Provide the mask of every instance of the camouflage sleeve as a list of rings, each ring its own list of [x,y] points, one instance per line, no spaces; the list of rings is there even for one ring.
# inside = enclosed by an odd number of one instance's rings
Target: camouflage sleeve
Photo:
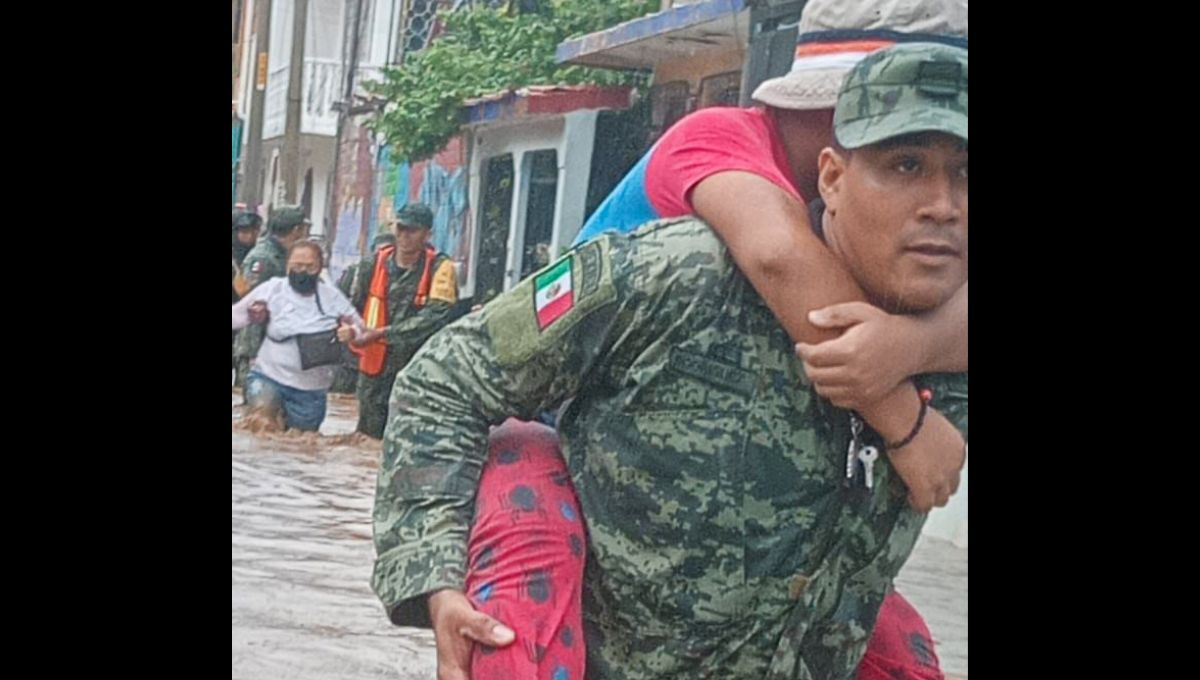
[[[431,335],[451,320],[457,300],[457,284],[454,276],[453,263],[447,258],[443,258],[437,265],[427,303],[416,313],[386,328],[384,332],[384,339],[386,343],[399,349],[402,355],[410,354],[426,342]]]
[[[353,282],[357,272],[357,267],[352,265],[344,269],[339,277],[336,286],[349,299],[352,295]]]
[[[455,322],[433,336],[398,375],[392,393],[374,508],[374,535],[378,555],[371,582],[394,624],[429,626],[424,596],[439,589],[464,587],[467,547],[475,493],[486,454],[488,428],[512,416],[529,419],[572,396],[621,331],[626,296],[618,291],[622,265],[614,265],[608,238],[585,245],[491,302],[486,308]]]
[[[274,270],[274,265],[265,257],[257,255],[252,251],[243,262],[242,270],[239,281],[244,287],[243,298],[260,285],[277,275]],[[235,356],[241,358],[255,358],[266,336],[266,326],[262,324],[252,324],[240,330],[235,341]]]
[[[421,346],[431,335],[450,321],[454,306],[444,302],[431,300],[422,308],[414,314],[384,329],[384,341],[388,344],[400,349],[402,353],[408,353],[412,348]]]
[[[361,312],[364,310],[368,294],[370,282],[374,269],[374,261],[364,258],[356,269],[355,278],[352,284],[349,297],[353,306]]]
[[[261,283],[272,278],[271,268],[265,259],[252,254],[243,261],[242,270],[242,276],[247,286],[251,290],[256,287]]]
[[[952,423],[960,432],[966,441],[968,437],[968,373],[946,373],[928,374],[918,377],[917,383],[923,387],[928,387],[933,392],[933,397],[930,403],[930,407],[936,409]]]

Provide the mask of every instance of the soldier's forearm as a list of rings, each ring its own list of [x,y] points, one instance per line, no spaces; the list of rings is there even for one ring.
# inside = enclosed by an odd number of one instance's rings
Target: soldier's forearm
[[[489,421],[502,419],[512,406],[490,396],[496,393],[485,381],[493,372],[462,363],[465,343],[450,335],[415,358],[396,378],[394,407],[384,443],[375,506],[376,566],[372,584],[397,625],[425,625],[424,595],[443,588],[462,588],[465,580],[469,529],[474,507],[474,498],[484,461]]]
[[[452,309],[449,305],[434,303],[426,307],[413,316],[387,327],[385,331],[385,342],[392,345],[399,345],[411,342],[422,342],[447,323]]]
[[[536,314],[534,281],[530,279],[497,299],[483,313],[461,319],[432,336],[395,378],[375,504],[377,560],[374,583],[377,593],[395,615],[414,616],[420,596],[438,588],[461,588],[466,566],[468,537],[478,483],[487,454],[488,427],[511,417],[531,418],[543,409],[556,407],[577,391],[590,364],[612,330],[619,308],[616,291],[603,275],[612,270],[600,261],[579,282],[580,296],[554,318],[556,335],[540,334],[550,313]],[[452,306],[436,302],[421,312],[424,320],[411,324],[431,331],[446,320]],[[591,322],[583,334],[579,323],[586,318]],[[594,255],[603,256],[601,246],[592,246]]]

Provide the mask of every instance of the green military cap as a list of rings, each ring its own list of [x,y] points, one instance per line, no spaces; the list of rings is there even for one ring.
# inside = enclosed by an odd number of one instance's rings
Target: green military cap
[[[309,223],[302,206],[282,206],[272,212],[268,224],[268,230],[274,233],[285,233],[303,223]]]
[[[427,229],[432,228],[433,214],[430,208],[426,205],[422,203],[407,204],[396,211],[395,220],[397,228],[423,228]]]
[[[967,98],[968,66],[967,49],[932,43],[903,43],[874,53],[861,60],[848,74],[840,91],[834,114],[834,131],[838,144],[847,149],[855,149],[901,135],[920,132],[944,132],[967,140]]]

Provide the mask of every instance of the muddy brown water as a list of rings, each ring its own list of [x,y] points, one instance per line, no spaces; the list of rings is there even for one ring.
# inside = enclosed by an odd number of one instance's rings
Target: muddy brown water
[[[321,435],[255,435],[234,427],[232,434],[232,606],[233,676],[234,680],[398,678],[427,680],[436,677],[432,635],[427,631],[391,626],[368,583],[374,554],[371,538],[371,516],[379,442],[352,435],[356,417],[353,400],[334,397]],[[240,417],[240,396],[234,392],[234,420]]]
[[[354,399],[331,394],[329,412],[320,434],[252,434],[239,427],[241,396],[233,391],[232,468],[232,677],[236,680],[312,680],[374,678],[433,680],[436,674],[434,642],[429,631],[391,626],[368,583],[375,552],[371,540],[371,513],[380,442],[354,434],[356,407]],[[898,587],[926,619],[932,630],[943,670],[953,678],[967,677],[967,551],[925,536],[897,580]]]

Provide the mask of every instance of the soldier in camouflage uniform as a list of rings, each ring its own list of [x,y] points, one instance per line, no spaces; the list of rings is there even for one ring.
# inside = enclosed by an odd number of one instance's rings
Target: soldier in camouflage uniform
[[[832,115],[839,88],[851,66],[865,54],[895,42],[933,42],[968,46],[967,0],[807,0],[800,16],[792,67],[787,74],[764,81],[753,90],[754,108],[707,107],[682,118],[665,132],[595,210],[577,235],[576,246],[604,230],[628,231],[654,219],[691,214],[706,221],[733,253],[736,262],[799,346],[807,363],[825,369],[809,373],[819,394],[843,407],[856,409],[870,423],[908,409],[913,392],[908,376],[926,372],[954,372],[967,370],[967,284],[935,315],[890,315],[871,307],[847,270],[813,234],[804,208],[820,197],[817,182],[818,156],[832,141]]]
[[[925,518],[906,499],[930,484],[923,471],[939,459],[963,465],[967,427],[967,374],[921,375],[933,397],[929,413],[888,431],[854,433],[852,415],[815,394],[786,334],[707,225],[691,218],[655,222],[627,235],[604,234],[432,338],[396,380],[377,487],[373,586],[396,625],[435,625],[441,661],[457,630],[444,612],[466,583],[468,538],[489,427],[511,416],[528,419],[571,399],[559,422],[563,451],[585,517],[589,540],[583,596],[588,680],[695,677],[836,680],[853,677],[887,589],[913,548]],[[834,118],[838,148],[821,153],[821,193],[829,205],[814,227],[877,305],[896,313],[937,309],[967,280],[967,56],[961,48],[909,43],[864,58],[847,79]],[[846,461],[848,446],[866,456],[865,443],[884,453],[870,464]],[[493,644],[511,642],[511,634],[487,638],[485,626],[467,636]],[[521,621],[506,621],[522,639]]]
[[[242,273],[249,290],[272,278],[286,275],[287,250],[293,243],[306,237],[309,222],[300,206],[284,206],[275,210],[267,222],[268,237],[259,239],[242,263]],[[249,372],[250,366],[262,343],[265,332],[265,324],[253,324],[239,331],[234,344],[234,353],[237,372],[235,385],[244,388],[244,381]]]
[[[358,273],[365,266],[369,268],[381,248],[395,244],[395,235],[389,231],[381,231],[373,238],[371,254],[348,266],[339,277],[337,287],[352,301],[365,297],[365,293],[360,295],[359,287],[363,283]],[[355,394],[359,375],[357,356],[347,349],[345,353],[345,361],[338,367],[330,393]],[[360,315],[364,309],[356,307]]]
[[[232,244],[231,248],[232,260],[232,303],[236,303],[249,289],[241,275],[241,265],[246,256],[256,243],[262,222],[261,218],[256,214],[236,209],[233,214],[232,221]],[[236,369],[236,345],[237,331],[231,333],[232,364]]]
[[[231,245],[233,262],[240,268],[245,258],[253,248],[258,239],[262,224],[262,219],[255,213],[243,211],[235,211],[233,215]]]
[[[364,260],[358,270],[356,295],[350,296],[354,306],[361,311],[370,329],[355,345],[378,343],[386,344],[386,353],[380,372],[373,374],[360,370],[357,391],[359,406],[358,431],[377,439],[382,438],[388,414],[388,400],[396,374],[432,334],[449,322],[458,299],[456,278],[453,263],[445,254],[437,253],[428,244],[432,223],[432,211],[423,204],[408,204],[396,212],[395,246],[384,246],[371,261]],[[387,265],[386,326],[378,328],[369,308],[372,281],[377,264],[382,259]],[[427,276],[425,300],[418,300],[422,282]],[[432,262],[425,266],[432,252]]]

